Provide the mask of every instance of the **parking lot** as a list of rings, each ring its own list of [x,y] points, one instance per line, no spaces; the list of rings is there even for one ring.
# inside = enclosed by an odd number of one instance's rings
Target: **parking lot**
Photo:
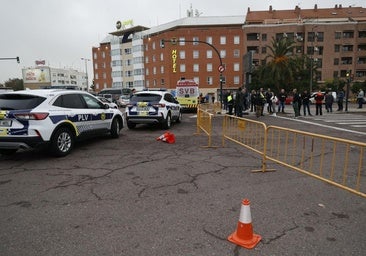
[[[225,148],[221,147],[220,127],[223,121],[218,117],[214,123],[214,148],[206,148],[207,138],[204,134],[196,135],[195,117],[190,114],[184,114],[182,123],[173,125],[170,131],[176,135],[176,143],[170,144],[155,140],[164,132],[159,127],[139,126],[133,130],[124,129],[118,140],[99,138],[78,144],[72,153],[64,158],[54,158],[41,151],[34,152],[24,151],[12,156],[0,156],[0,180],[1,234],[0,255],[7,255],[163,255],[201,256],[206,255],[228,256],[247,255],[363,255],[366,250],[366,203],[365,199],[284,167],[272,164],[276,172],[254,173],[250,171],[260,168],[261,161],[260,156],[235,144],[229,143]],[[244,197],[250,200],[254,231],[262,236],[262,241],[252,250],[241,248],[227,241],[227,237],[234,232],[239,218],[241,202]]]

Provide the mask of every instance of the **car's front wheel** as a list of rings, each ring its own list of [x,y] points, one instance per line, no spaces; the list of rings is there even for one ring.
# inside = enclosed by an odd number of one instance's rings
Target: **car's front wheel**
[[[70,153],[74,146],[75,140],[74,134],[72,132],[69,128],[65,127],[62,127],[57,130],[56,130],[51,139],[51,146],[50,144],[51,153],[56,156],[61,157],[65,156]]]
[[[120,124],[118,120],[116,119],[118,118],[114,118],[111,125],[111,129],[110,133],[112,138],[118,138],[120,133]]]
[[[178,115],[178,117],[176,121],[178,123],[180,123],[182,120],[182,112],[180,111]]]

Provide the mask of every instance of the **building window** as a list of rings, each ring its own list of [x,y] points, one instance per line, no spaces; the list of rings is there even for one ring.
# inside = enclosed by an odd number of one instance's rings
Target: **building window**
[[[221,58],[225,58],[226,56],[226,50],[220,50],[220,56]]]
[[[198,59],[199,57],[199,51],[198,50],[194,50],[193,53],[193,59]]]
[[[212,67],[213,69],[212,63],[207,63],[206,66],[207,72],[212,72]]]
[[[165,85],[165,80],[163,79],[161,79],[161,85]]]
[[[155,50],[156,49],[155,42],[153,42],[152,45],[152,49]]]
[[[340,32],[335,32],[335,39],[341,39],[342,33]]]
[[[206,37],[206,42],[210,44],[212,44],[213,40],[211,36],[207,36],[209,37]]]
[[[193,77],[193,79],[197,84],[201,84],[199,82],[199,80],[200,82],[199,77]]]
[[[236,85],[240,83],[240,77],[238,76],[234,76],[233,80],[234,78],[234,84],[236,84]]]
[[[154,54],[152,57],[152,61],[155,62],[156,62],[156,56]]]
[[[149,57],[147,55],[145,58],[145,63],[149,63]]]
[[[334,45],[334,52],[340,52],[340,45]]]
[[[155,76],[157,72],[156,71],[156,67],[153,67],[153,73]]]
[[[199,72],[199,64],[193,64],[193,72]]]
[[[267,50],[267,47],[261,47],[261,52],[262,54],[266,54]]]
[[[267,41],[267,34],[262,34],[261,37],[262,37],[262,41]]]
[[[333,78],[338,78],[339,72],[337,71],[333,71]]]
[[[97,59],[97,53],[94,53],[93,56],[94,59]]]
[[[184,46],[185,44],[185,37],[180,37],[179,40],[179,44],[180,46]]]
[[[334,65],[339,65],[339,58],[335,58],[334,61]]]
[[[247,36],[247,41],[257,41],[259,40],[259,36],[261,36],[257,33],[249,33],[245,36]]]
[[[206,53],[206,58],[211,59],[212,59],[213,55],[212,57],[212,50],[207,50]]]
[[[186,72],[186,68],[185,64],[180,64],[180,72],[183,72],[181,73]]]
[[[352,57],[342,57],[341,60],[341,64],[343,65],[347,65],[352,64]]]
[[[359,36],[357,37],[362,38],[366,38],[366,30],[362,31],[357,32],[359,33]]]
[[[197,37],[193,37],[193,42],[194,40],[193,45],[198,45],[199,44],[198,40],[199,42],[199,38]]]
[[[161,74],[164,74],[164,66],[161,66],[160,70]]]
[[[181,50],[183,51],[179,51],[179,55],[180,59],[185,59],[185,51]]]
[[[162,52],[160,55],[160,61],[164,61],[164,54]]]
[[[226,36],[220,36],[220,44],[222,45],[226,45]]]
[[[235,49],[233,53],[234,58],[239,58],[240,56],[240,50],[239,49]]]
[[[213,85],[213,77],[209,76],[208,78],[207,76],[207,84],[209,85]]]
[[[234,36],[234,44],[236,45],[240,44],[240,36]]]
[[[234,71],[239,71],[240,69],[240,64],[238,63],[234,63],[233,68]]]

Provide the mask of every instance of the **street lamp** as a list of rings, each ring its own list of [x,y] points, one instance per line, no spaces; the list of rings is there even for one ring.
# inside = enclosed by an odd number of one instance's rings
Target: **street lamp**
[[[87,66],[87,62],[91,60],[86,58],[82,58],[80,59],[85,61],[85,65],[86,79],[86,89],[88,93],[89,91],[88,76]]]

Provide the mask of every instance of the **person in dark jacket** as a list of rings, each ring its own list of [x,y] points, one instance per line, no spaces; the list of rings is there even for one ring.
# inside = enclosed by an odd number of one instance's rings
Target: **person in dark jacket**
[[[287,95],[284,89],[281,89],[281,90],[277,97],[279,102],[278,108],[278,112],[280,112],[280,110],[283,114],[284,113],[285,103],[287,96]]]
[[[303,90],[305,91],[301,94],[301,99],[303,107],[303,112],[304,116],[306,116],[306,112],[308,112],[308,115],[311,116],[312,114],[310,112],[310,96],[311,98],[310,92],[309,94],[307,90]]]
[[[237,93],[236,91],[235,104],[235,112],[236,116],[241,117],[243,116],[244,101],[244,97],[242,91],[242,89],[243,88],[239,87]]]
[[[301,99],[299,93],[298,94],[297,89],[293,89],[293,107],[295,115],[295,117],[301,116],[300,115],[299,103],[300,105],[301,103]]]
[[[332,107],[334,100],[333,96],[331,92],[327,92],[327,94],[325,96],[325,107],[328,113],[331,112],[332,112]]]

